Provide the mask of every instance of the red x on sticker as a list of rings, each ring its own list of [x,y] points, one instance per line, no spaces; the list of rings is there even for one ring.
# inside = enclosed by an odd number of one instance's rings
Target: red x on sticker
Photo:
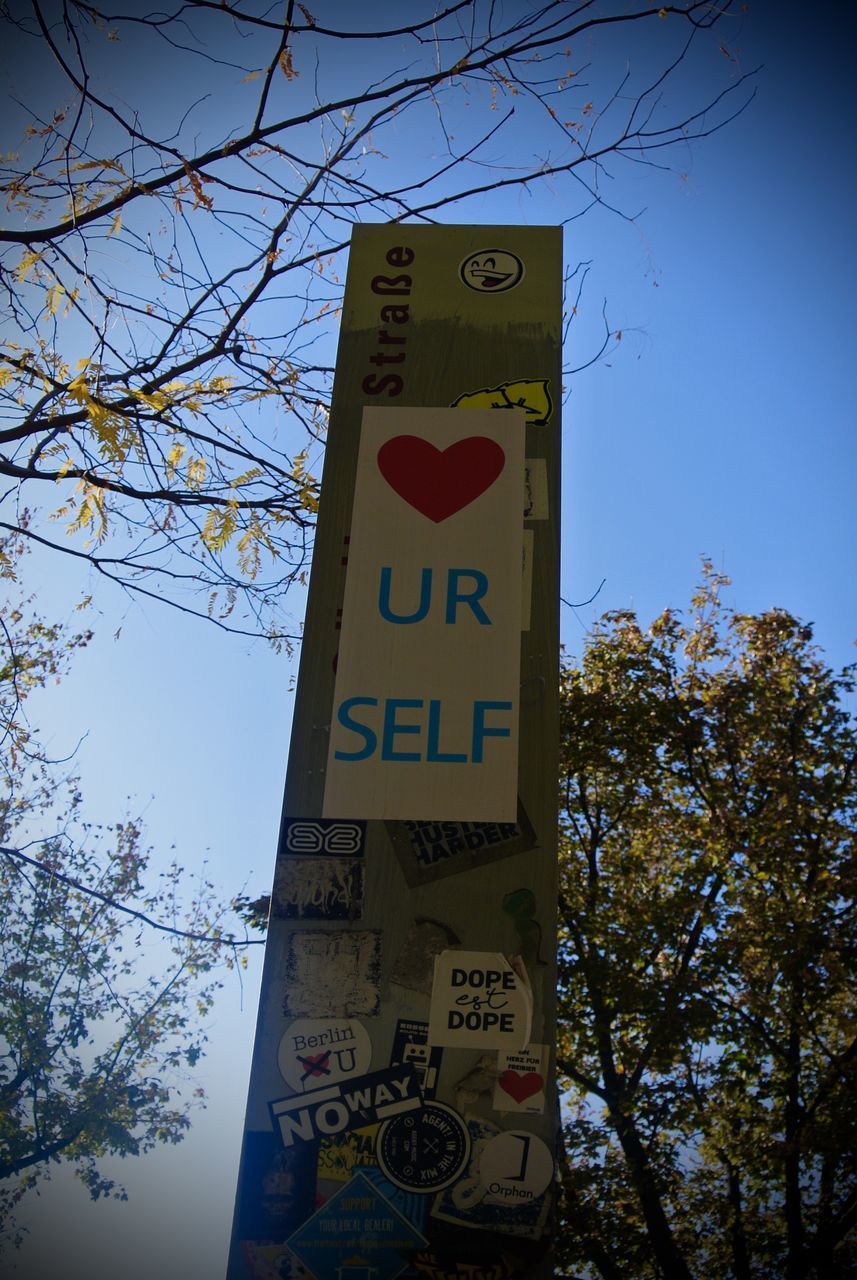
[[[328,1050],[320,1054],[304,1056],[297,1055],[299,1061],[306,1069],[301,1078],[302,1083],[310,1076],[317,1077],[330,1074],[330,1069],[328,1065],[331,1051]]]

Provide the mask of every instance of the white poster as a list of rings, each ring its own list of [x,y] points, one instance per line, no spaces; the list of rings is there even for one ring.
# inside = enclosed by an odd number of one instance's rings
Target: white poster
[[[520,658],[524,410],[403,409],[370,407],[364,410],[355,492],[323,809],[324,818],[486,821],[515,821],[517,811],[518,709]]]

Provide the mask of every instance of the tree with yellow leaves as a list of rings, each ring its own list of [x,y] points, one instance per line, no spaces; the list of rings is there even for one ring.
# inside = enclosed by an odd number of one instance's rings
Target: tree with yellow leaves
[[[562,677],[559,1072],[567,1087],[561,1247],[564,1262],[591,1280],[844,1280],[857,1274],[857,728],[853,713],[856,667],[832,670],[813,641],[811,627],[780,608],[753,615],[736,614],[722,600],[728,581],[709,565],[687,613],[667,609],[645,629],[630,610],[607,614],[595,628],[580,662],[566,664]]]
[[[193,0],[156,12],[125,0],[109,8],[83,1],[8,0],[4,33],[10,92],[0,175],[8,218],[0,233],[0,288],[12,320],[0,345],[0,473],[7,481],[1,523],[143,596],[164,599],[234,630],[288,645],[298,632],[285,607],[288,589],[303,578],[310,553],[333,359],[332,340],[351,225],[368,219],[434,221],[455,209],[463,219],[480,198],[552,182],[565,222],[604,202],[605,177],[624,163],[662,164],[670,148],[705,136],[742,110],[750,95],[748,77],[720,52],[741,7],[693,0],[663,7],[555,0],[539,5],[465,0],[409,6],[405,25],[368,26],[364,13],[340,5]],[[664,106],[664,88],[677,68],[709,51],[722,79],[693,105],[672,113]],[[584,269],[571,273],[570,317]],[[615,58],[646,41],[646,58]],[[26,505],[34,516],[24,527],[17,512]],[[605,326],[604,345],[619,338]]]

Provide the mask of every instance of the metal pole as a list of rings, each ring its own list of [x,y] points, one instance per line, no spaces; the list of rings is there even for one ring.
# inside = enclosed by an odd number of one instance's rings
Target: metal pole
[[[557,1139],[555,1072],[555,969],[561,282],[561,230],[548,227],[431,227],[390,224],[354,228],[347,281],[239,1177],[228,1278],[312,1275],[318,1280],[391,1280],[398,1275],[488,1280],[551,1275],[553,1156]]]

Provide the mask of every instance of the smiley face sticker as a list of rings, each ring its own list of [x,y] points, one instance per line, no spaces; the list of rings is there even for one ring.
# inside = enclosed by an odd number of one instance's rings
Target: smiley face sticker
[[[501,293],[511,290],[520,283],[524,275],[524,265],[520,258],[508,251],[499,249],[486,249],[470,255],[459,266],[459,276],[465,285],[476,292],[487,293]]]

